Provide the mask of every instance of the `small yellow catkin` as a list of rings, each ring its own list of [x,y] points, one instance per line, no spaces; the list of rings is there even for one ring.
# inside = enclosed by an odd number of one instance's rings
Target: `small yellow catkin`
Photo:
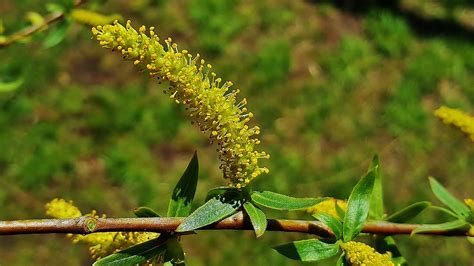
[[[391,261],[391,257],[390,253],[381,254],[371,247],[363,243],[352,241],[340,244],[341,249],[344,251],[346,260],[350,265],[355,266],[395,266],[395,264]]]
[[[73,243],[83,243],[89,246],[89,250],[93,259],[98,259],[108,255],[140,243],[150,240],[159,236],[159,233],[145,232],[102,232],[100,233],[94,233],[86,235],[68,234]],[[46,204],[46,214],[54,218],[74,218],[82,216],[81,211],[75,206],[74,206],[72,201],[67,201],[63,199],[58,199],[56,198]],[[93,211],[86,216],[92,216],[98,218],[95,211]]]
[[[441,106],[434,112],[435,116],[441,119],[443,123],[448,125],[452,125],[458,128],[463,132],[469,136],[470,140],[474,142],[474,116],[471,116],[468,114],[459,110],[451,108],[445,106]]]
[[[231,187],[241,188],[245,186],[253,179],[263,173],[268,173],[268,168],[258,166],[258,159],[269,158],[267,153],[253,150],[261,142],[256,136],[261,132],[258,126],[251,127],[247,125],[254,115],[244,106],[248,103],[245,98],[239,101],[237,99],[238,90],[228,91],[233,83],[229,81],[223,83],[212,70],[212,66],[206,63],[199,55],[193,56],[186,50],[178,50],[177,44],[172,42],[171,38],[164,40],[164,47],[160,42],[159,37],[155,34],[154,27],[147,28],[143,25],[137,30],[132,27],[129,20],[125,27],[116,22],[112,25],[99,26],[92,28],[92,32],[102,47],[118,51],[123,55],[124,59],[131,61],[141,69],[148,71],[150,76],[169,82],[170,86],[166,92],[176,103],[185,105],[193,124],[197,125],[202,131],[207,134],[212,142],[216,142],[219,146],[218,150],[224,177]]]
[[[311,214],[324,213],[332,216],[336,218],[340,218],[337,211],[336,206],[340,207],[343,211],[346,211],[347,207],[347,201],[333,198],[330,198],[317,204],[307,209],[306,210],[307,213]]]

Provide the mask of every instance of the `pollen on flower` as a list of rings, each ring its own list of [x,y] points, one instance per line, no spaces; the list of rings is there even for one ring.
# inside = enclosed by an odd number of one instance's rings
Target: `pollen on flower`
[[[329,199],[323,201],[305,210],[311,214],[324,213],[332,216],[336,218],[339,218],[336,205],[344,211],[346,211],[347,207],[347,201],[333,198],[329,198]]]
[[[245,99],[238,101],[237,96],[240,90],[230,90],[233,82],[227,81],[221,84],[222,79],[211,71],[213,65],[207,64],[197,53],[195,57],[186,50],[179,50],[177,44],[172,42],[171,38],[165,39],[163,46],[153,27],[149,28],[148,34],[145,26],[141,26],[137,32],[128,20],[124,27],[116,21],[111,25],[92,28],[92,32],[102,47],[117,50],[126,58],[143,70],[147,70],[150,77],[155,77],[162,81],[168,81],[170,85],[169,91],[165,92],[177,103],[185,105],[193,124],[197,125],[201,131],[209,135],[211,143],[216,142],[219,147],[218,151],[224,178],[228,180],[229,186],[239,188],[243,187],[262,173],[268,173],[268,169],[257,164],[259,159],[270,158],[267,153],[254,150],[260,142],[256,137],[260,132],[260,128],[247,126],[254,114],[247,111]]]
[[[363,243],[352,241],[340,244],[341,249],[344,251],[346,259],[349,264],[353,266],[364,266],[368,265],[375,266],[394,266],[395,264],[391,261],[391,257],[390,253],[381,254],[371,247]]]
[[[441,119],[444,124],[452,125],[458,128],[463,132],[468,135],[468,136],[474,143],[474,116],[470,116],[470,115],[457,109],[449,108],[445,106],[441,106],[434,112],[435,116]]]
[[[89,246],[89,250],[93,259],[97,259],[108,255],[137,244],[150,240],[159,236],[159,233],[147,232],[102,232],[100,233],[94,233],[86,235],[68,234],[68,237],[71,238],[73,243],[83,243]],[[63,199],[58,199],[56,198],[45,205],[46,209],[46,214],[54,218],[74,218],[82,216],[81,211],[75,206],[74,206],[72,201],[67,201]],[[85,215],[98,218],[96,211],[94,211]]]

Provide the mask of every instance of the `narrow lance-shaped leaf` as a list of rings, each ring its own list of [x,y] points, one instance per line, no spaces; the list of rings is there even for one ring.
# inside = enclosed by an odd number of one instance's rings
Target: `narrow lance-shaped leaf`
[[[279,210],[289,210],[287,211],[305,209],[315,205],[327,199],[328,198],[296,198],[269,191],[257,192],[259,191],[254,191],[251,195],[252,201],[257,204],[269,208]]]
[[[241,206],[239,199],[234,197],[228,193],[224,194],[208,201],[197,209],[187,217],[185,219],[179,226],[176,230],[176,232],[182,232],[191,231],[200,228],[218,221],[231,215]]]
[[[414,230],[412,231],[411,235],[427,232],[446,232],[454,230],[467,230],[470,228],[470,224],[463,220],[457,220],[453,221],[439,224],[424,224],[418,227]]]
[[[185,171],[175,187],[172,194],[171,201],[170,199],[167,215],[169,217],[184,217],[190,214],[191,210],[191,205],[194,198],[198,180],[198,174],[199,170],[197,153],[195,152]]]
[[[160,217],[160,215],[152,209],[148,207],[139,207],[133,210],[134,214],[138,217]]]
[[[46,49],[56,46],[58,44],[65,38],[68,31],[70,27],[71,23],[68,19],[66,19],[62,21],[53,29],[51,31],[44,41],[42,46]]]
[[[336,239],[340,239],[342,235],[342,223],[337,219],[332,216],[325,213],[318,213],[312,216],[317,219],[330,228],[331,230],[334,234],[336,238]]]
[[[429,179],[432,191],[438,199],[456,213],[462,217],[467,218],[471,217],[471,212],[467,206],[457,199],[438,182],[432,177],[429,178]]]
[[[266,216],[263,211],[249,202],[245,202],[243,206],[250,219],[255,232],[257,238],[263,235],[266,229],[267,225],[267,221]]]
[[[393,214],[389,216],[386,220],[390,222],[397,223],[402,223],[407,222],[419,215],[419,214],[431,205],[431,203],[427,201],[422,201],[424,202],[419,202],[412,204]]]
[[[370,202],[370,206],[369,217],[372,219],[382,219],[384,215],[383,196],[383,188],[382,177],[380,171],[380,163],[378,155],[374,155],[371,166],[374,170],[375,179],[374,181],[374,185]]]
[[[348,204],[347,209],[344,220],[343,229],[343,238],[345,242],[349,241],[355,238],[360,232],[367,218],[369,210],[371,193],[373,188],[375,176],[375,169],[371,169],[356,185],[353,190],[348,200]]]
[[[296,241],[286,244],[274,247],[272,248],[281,254],[291,259],[297,260],[305,262],[317,261],[329,258],[337,254],[340,249],[338,244],[328,244],[323,242],[316,239],[311,239],[307,240]]]
[[[165,244],[168,239],[167,236],[162,235],[159,237],[139,244],[118,252],[98,260],[92,266],[127,266],[140,264],[145,262],[157,256],[166,250],[166,246]]]

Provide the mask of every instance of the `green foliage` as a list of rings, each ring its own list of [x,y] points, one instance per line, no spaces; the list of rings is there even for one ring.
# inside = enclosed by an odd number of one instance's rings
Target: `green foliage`
[[[166,247],[167,237],[165,236],[160,236],[160,237],[153,239],[118,252],[98,260],[92,265],[97,266],[124,266],[135,265],[140,264],[152,259],[157,256],[166,251]]]
[[[328,244],[316,239],[310,239],[308,240],[294,241],[294,242],[274,247],[275,250],[281,254],[291,259],[307,262],[323,260],[331,257],[339,253],[339,244]]]
[[[259,191],[254,191],[251,194],[252,203],[253,202],[257,204],[271,209],[280,210],[286,210],[288,211],[305,209],[315,205],[327,199],[325,198],[296,198],[292,197],[269,191],[257,192]]]
[[[241,195],[233,191],[230,191],[211,199],[202,205],[187,217],[183,221],[176,230],[176,232],[182,232],[191,231],[200,228],[218,221],[231,215],[237,211],[237,209],[241,207]]]
[[[438,182],[434,178],[430,177],[429,181],[430,181],[431,188],[436,197],[443,203],[447,206],[461,218],[466,219],[470,221],[472,218],[472,212],[467,206],[457,199]]]
[[[245,211],[249,217],[251,221],[253,227],[257,238],[263,235],[266,229],[267,225],[267,220],[266,216],[263,211],[249,202],[245,202],[243,205]]]
[[[193,157],[179,181],[173,191],[173,193],[169,204],[167,216],[170,217],[183,217],[189,215],[191,212],[191,204],[194,198],[198,180],[198,174],[199,170],[197,153],[195,152]]]
[[[353,240],[361,231],[364,225],[369,213],[370,200],[375,180],[376,173],[378,170],[378,166],[374,167],[376,168],[371,168],[366,175],[361,178],[352,191],[349,197],[347,205],[347,210],[344,218],[343,227],[343,238],[345,242]]]
[[[337,239],[341,239],[343,230],[343,225],[338,219],[333,217],[333,216],[323,213],[319,213],[312,216],[324,224],[329,227],[334,234],[336,238]]]
[[[378,155],[374,155],[371,166],[370,168],[374,169],[374,184],[370,200],[369,218],[374,219],[382,219],[384,215],[384,205],[383,186],[382,179],[380,171],[380,161]]]

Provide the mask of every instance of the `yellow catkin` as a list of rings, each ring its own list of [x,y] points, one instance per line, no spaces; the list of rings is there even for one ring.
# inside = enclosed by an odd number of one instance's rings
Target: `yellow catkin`
[[[159,233],[143,232],[104,232],[102,233],[94,233],[86,235],[68,234],[68,237],[72,238],[73,243],[83,243],[89,246],[89,250],[93,259],[97,259],[137,244],[150,240],[159,236]],[[75,206],[74,206],[72,201],[67,201],[63,199],[54,199],[46,204],[46,214],[54,218],[74,218],[82,216],[81,211]],[[98,217],[95,211],[85,215],[89,216]]]
[[[454,126],[458,128],[463,132],[469,136],[470,140],[474,142],[474,116],[471,116],[468,114],[459,110],[451,108],[445,106],[441,106],[434,112],[435,116],[441,119],[443,123]]]
[[[172,42],[171,38],[166,39],[163,46],[153,27],[147,28],[143,25],[137,30],[132,27],[129,20],[125,27],[116,22],[112,25],[98,26],[91,29],[101,46],[120,52],[126,60],[130,60],[141,69],[148,71],[150,76],[169,82],[170,86],[166,93],[177,103],[184,104],[193,123],[209,136],[211,142],[216,142],[219,146],[218,150],[224,177],[231,187],[241,188],[245,186],[253,179],[263,173],[268,173],[268,168],[258,166],[258,160],[262,158],[269,158],[268,154],[254,150],[254,147],[261,142],[256,136],[260,133],[260,128],[256,126],[252,127],[247,126],[253,115],[245,106],[247,102],[245,98],[239,101],[237,99],[238,90],[230,90],[231,82],[224,82],[211,70],[212,66],[204,61],[199,54],[193,56],[186,50],[178,50],[177,44]]]
[[[381,254],[377,252],[371,247],[363,243],[352,241],[340,244],[341,249],[344,251],[346,260],[350,265],[355,266],[394,266],[395,264],[391,261],[391,257],[390,253]]]
[[[116,20],[118,20],[122,19],[121,16],[116,14],[112,15],[104,15],[90,10],[77,8],[72,10],[71,15],[70,15],[73,20],[79,23],[91,26],[103,25],[112,23]]]
[[[347,207],[347,202],[344,200],[337,199],[333,198],[330,198],[317,204],[305,210],[309,213],[312,214],[323,213],[328,214],[336,218],[340,218],[336,209],[336,205],[337,205],[344,211],[346,211]]]

